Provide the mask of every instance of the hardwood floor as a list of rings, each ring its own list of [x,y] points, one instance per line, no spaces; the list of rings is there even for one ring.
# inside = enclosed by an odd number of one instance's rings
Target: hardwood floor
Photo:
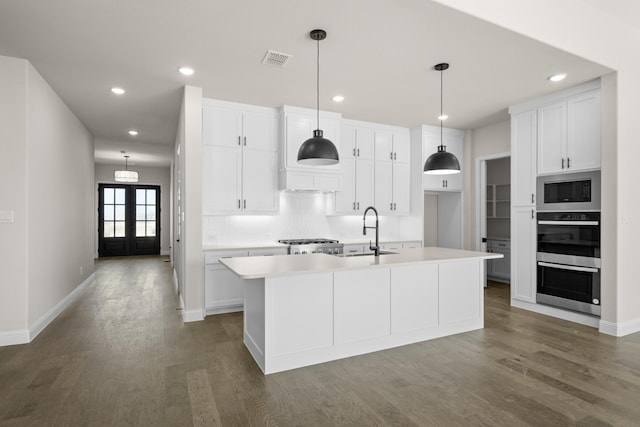
[[[81,426],[85,425],[196,426],[513,426],[640,426],[640,334],[615,339],[591,328],[509,307],[508,286],[492,282],[486,290],[486,329],[272,375],[264,377],[242,344],[242,314],[212,315],[202,322],[183,324],[174,292],[170,264],[160,257],[136,257],[96,261],[96,282],[31,344],[0,348],[0,426]]]

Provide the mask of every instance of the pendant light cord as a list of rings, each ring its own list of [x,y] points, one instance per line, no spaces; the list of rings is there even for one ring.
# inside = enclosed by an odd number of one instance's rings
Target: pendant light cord
[[[317,43],[317,95],[316,100],[317,100],[316,104],[317,118],[317,128],[315,129],[319,129],[319,77],[320,67],[319,63],[320,59],[319,42],[320,41],[318,38]]]
[[[440,114],[440,120],[441,140],[440,147],[443,147],[443,118],[442,120],[443,112],[443,71],[445,70],[440,70],[441,76],[441,91]]]

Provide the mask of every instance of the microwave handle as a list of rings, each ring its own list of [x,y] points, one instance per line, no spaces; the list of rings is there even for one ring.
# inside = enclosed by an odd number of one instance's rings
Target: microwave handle
[[[569,226],[574,225],[578,226],[582,225],[587,226],[596,226],[600,223],[597,221],[555,221],[543,220],[539,220],[538,223],[540,225],[564,225]]]
[[[554,268],[574,271],[589,272],[594,273],[598,273],[598,269],[594,268],[575,266],[563,265],[544,262],[537,262],[538,266]]]

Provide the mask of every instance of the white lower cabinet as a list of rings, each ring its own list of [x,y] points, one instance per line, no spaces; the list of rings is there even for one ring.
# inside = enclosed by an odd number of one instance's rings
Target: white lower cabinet
[[[336,345],[390,335],[390,308],[389,304],[390,284],[390,274],[389,269],[371,269],[367,270],[357,270],[334,273],[334,341]]]
[[[401,267],[391,269],[391,333],[395,334],[438,326],[438,264],[433,264]]]
[[[487,263],[487,276],[492,279],[500,281],[504,281],[508,282],[510,280],[511,260],[510,242],[501,240],[488,240],[487,251],[493,253],[499,253],[503,255],[503,258],[488,260]]]
[[[461,322],[479,318],[482,312],[483,300],[481,293],[481,289],[478,285],[480,278],[480,262],[475,261],[467,261],[443,263],[439,265],[438,287],[439,311],[439,324],[442,325]]]
[[[217,261],[221,258],[230,257],[262,256],[286,254],[286,248],[275,249],[270,248],[268,249],[259,249],[228,251],[206,251],[204,257],[205,261],[204,274],[204,302],[206,315],[220,314],[231,312],[242,311],[244,303],[244,280],[239,278],[233,273]]]

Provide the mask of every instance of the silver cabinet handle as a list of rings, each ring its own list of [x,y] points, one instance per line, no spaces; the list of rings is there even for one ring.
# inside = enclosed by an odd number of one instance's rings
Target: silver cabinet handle
[[[242,208],[241,207],[241,201],[242,200],[238,199],[238,209]]]
[[[248,145],[247,144],[247,140],[245,135],[243,138],[244,142],[244,146]]]
[[[586,272],[597,273],[599,269],[595,268],[575,266],[556,264],[544,262],[538,262],[537,264],[540,266],[566,270],[575,271]]]
[[[355,158],[356,154],[356,150],[357,149],[353,148],[353,155]]]
[[[240,147],[241,143],[241,136],[238,136],[238,144]]]
[[[393,206],[393,210],[397,210],[396,204],[394,201]]]
[[[390,159],[393,160],[393,152],[390,152]]]
[[[245,198],[243,201],[243,208],[246,209],[247,205],[246,200]]]
[[[531,197],[531,202],[533,205],[534,201],[534,195],[532,192]]]
[[[393,210],[393,203],[390,203],[390,210]]]
[[[567,158],[567,168],[570,168],[570,158]]]
[[[566,168],[565,167],[565,161],[563,157],[562,159],[562,169]]]
[[[359,202],[357,202],[357,209],[359,210],[360,209],[359,206]]]
[[[531,219],[534,219],[534,209],[532,209],[531,212]]]
[[[356,203],[354,200],[353,205],[353,210],[356,210]]]
[[[361,156],[360,155],[360,151],[358,147],[357,152],[357,157]]]

